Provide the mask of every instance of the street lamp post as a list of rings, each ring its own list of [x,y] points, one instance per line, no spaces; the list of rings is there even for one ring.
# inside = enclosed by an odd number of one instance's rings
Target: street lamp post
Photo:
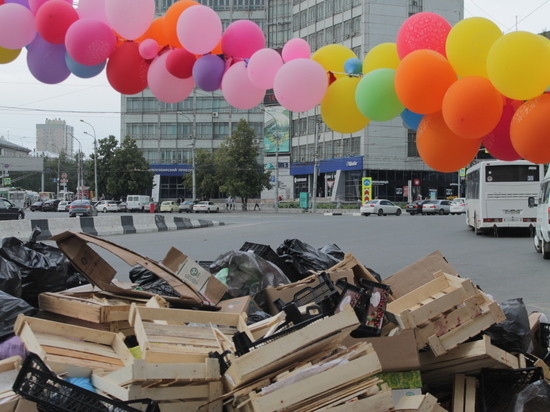
[[[94,186],[96,193],[96,200],[99,200],[99,194],[97,168],[98,159],[97,152],[97,142],[95,129],[92,124],[89,123],[81,119],[79,120],[84,123],[89,125],[92,129],[93,131],[93,135],[90,135],[88,132],[84,131],[84,133],[89,135],[93,137],[94,139]]]
[[[177,115],[180,115],[186,118],[192,125],[192,145],[191,143],[192,149],[192,193],[193,199],[191,200],[196,200],[196,178],[195,155],[196,138],[195,131],[195,122],[192,120],[186,115],[181,112],[176,112]]]
[[[82,176],[82,146],[80,141],[74,135],[72,136],[79,144],[79,153],[77,161],[77,189],[78,199],[82,198],[81,197]]]
[[[276,128],[277,123],[277,119],[273,115],[273,114],[269,112],[264,109],[260,109],[265,113],[269,115],[273,118],[274,122],[275,130],[275,139],[276,143],[275,158],[275,198],[274,209],[275,213],[279,213],[279,154],[279,137],[280,139],[279,133]]]

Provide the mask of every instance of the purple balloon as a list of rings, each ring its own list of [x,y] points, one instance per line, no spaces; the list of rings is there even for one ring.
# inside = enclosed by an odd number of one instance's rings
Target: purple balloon
[[[193,66],[192,72],[192,76],[197,86],[201,89],[209,92],[219,90],[225,69],[225,61],[217,55],[204,55],[198,59]]]
[[[14,3],[19,4],[29,9],[31,9],[30,8],[28,0],[5,0],[4,4],[5,3]]]
[[[64,44],[52,44],[46,41],[37,35],[33,41],[28,45],[27,60],[27,64],[32,75],[41,82],[48,84],[57,84],[69,77],[71,73],[65,61],[65,56],[66,50]]]

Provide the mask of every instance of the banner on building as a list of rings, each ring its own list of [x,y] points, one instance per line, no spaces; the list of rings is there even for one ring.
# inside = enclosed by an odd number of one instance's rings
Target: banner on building
[[[366,203],[372,199],[372,178],[370,177],[365,177],[363,178],[362,179],[362,204]]]
[[[281,106],[273,106],[264,108],[264,153],[274,153],[278,151],[280,153],[286,153],[290,152],[290,112]]]

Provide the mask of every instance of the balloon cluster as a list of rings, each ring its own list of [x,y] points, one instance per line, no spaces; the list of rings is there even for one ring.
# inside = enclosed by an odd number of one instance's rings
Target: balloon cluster
[[[27,65],[32,75],[41,82],[51,84],[62,82],[72,74],[89,79],[105,70],[111,87],[122,94],[135,95],[148,87],[156,98],[167,103],[180,102],[188,97],[195,86],[205,91],[221,90],[227,103],[245,111],[259,105],[268,89],[272,89],[279,103],[290,111],[305,112],[319,105],[323,120],[332,130],[342,133],[352,133],[362,130],[371,121],[385,122],[400,116],[406,126],[417,131],[417,147],[423,162],[442,173],[459,170],[473,160],[482,144],[494,157],[504,160],[526,159],[536,163],[550,163],[550,144],[546,144],[550,121],[550,95],[544,94],[550,82],[550,42],[544,37],[525,32],[516,32],[503,35],[495,24],[484,18],[468,18],[452,26],[436,13],[422,12],[409,17],[399,29],[395,43],[383,43],[372,48],[362,61],[346,46],[334,44],[324,46],[312,54],[307,42],[298,38],[288,41],[280,53],[266,47],[264,34],[258,25],[248,20],[235,20],[224,30],[219,16],[210,8],[192,0],[178,0],[163,15],[155,18],[155,0],[80,0],[75,10],[71,0],[0,0],[0,64],[15,60],[23,47],[27,47]]]

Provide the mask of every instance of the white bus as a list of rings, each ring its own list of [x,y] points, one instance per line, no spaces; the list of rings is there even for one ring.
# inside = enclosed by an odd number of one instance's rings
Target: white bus
[[[526,228],[533,230],[537,222],[536,210],[528,207],[528,198],[538,194],[544,174],[544,165],[539,165],[523,160],[508,162],[494,160],[496,161],[483,161],[469,168],[466,174],[466,225],[478,235],[492,228],[496,235],[498,228]]]

